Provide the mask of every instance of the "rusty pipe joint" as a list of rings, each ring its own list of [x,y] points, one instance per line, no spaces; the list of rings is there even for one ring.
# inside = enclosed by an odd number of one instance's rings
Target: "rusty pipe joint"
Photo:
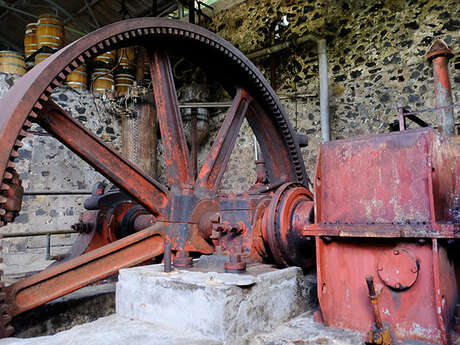
[[[451,87],[448,68],[448,60],[454,56],[452,51],[443,40],[437,39],[426,56],[427,60],[433,64],[433,72],[436,101],[436,107],[445,107],[439,110],[438,119],[438,128],[439,132],[447,136],[451,136],[455,135],[455,125],[453,109],[452,107],[453,103]]]

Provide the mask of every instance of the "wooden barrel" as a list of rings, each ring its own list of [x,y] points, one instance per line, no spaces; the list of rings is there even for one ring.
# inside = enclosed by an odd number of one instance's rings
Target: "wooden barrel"
[[[106,92],[111,91],[114,85],[114,80],[113,75],[108,68],[96,68],[93,70],[92,77],[92,91],[99,93],[103,93]]]
[[[94,60],[98,65],[105,66],[113,66],[113,65],[115,61],[115,51],[109,51],[96,57]]]
[[[37,23],[30,23],[26,25],[24,44],[25,56],[26,58],[34,53],[38,48],[38,43],[37,39],[36,34]]]
[[[37,53],[39,54],[35,55],[35,65],[36,65],[41,62],[45,60],[47,58],[53,54],[49,53]]]
[[[66,81],[67,85],[74,88],[85,89],[87,88],[87,76],[86,67],[85,65],[81,65],[66,77]]]
[[[14,51],[4,50],[0,52],[0,72],[7,73],[22,75],[26,74],[26,68],[23,56],[19,53]]]
[[[115,87],[117,91],[121,94],[126,94],[133,85],[135,78],[133,74],[128,71],[120,71],[116,74],[115,81]]]
[[[135,48],[133,45],[132,47],[128,47],[117,49],[117,63],[119,63],[119,67],[125,69],[133,69],[135,66]]]
[[[46,46],[55,49],[59,49],[63,47],[64,43],[64,28],[62,23],[57,16],[50,14],[44,14],[39,16],[37,24],[36,34],[38,43],[38,48]]]

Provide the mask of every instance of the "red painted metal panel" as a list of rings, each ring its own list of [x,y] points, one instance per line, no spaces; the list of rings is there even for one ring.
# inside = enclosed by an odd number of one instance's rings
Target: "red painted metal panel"
[[[362,240],[344,240],[327,243],[317,237],[318,293],[323,320],[327,326],[340,327],[358,330],[364,333],[368,332],[374,320],[365,281],[365,275],[372,274],[375,278],[376,289],[382,289],[379,299],[379,310],[383,321],[391,325],[397,338],[414,339],[434,342],[442,345],[443,339],[438,319],[436,297],[438,293],[435,289],[434,280],[438,279],[440,283],[439,295],[444,306],[442,313],[446,315],[444,327],[446,327],[452,315],[452,310],[446,307],[455,305],[456,299],[456,289],[453,266],[447,257],[445,248],[439,247],[439,263],[437,270],[439,275],[435,277],[432,246],[429,242],[423,245],[412,243],[399,243],[395,241],[368,241],[364,244]],[[383,281],[379,278],[377,269],[379,258],[394,249],[405,249],[415,256],[420,266],[418,278],[410,289],[400,291],[396,290],[384,285]]]
[[[420,224],[446,220],[445,212],[447,200],[455,188],[454,170],[456,159],[460,152],[460,147],[449,142],[432,129],[422,129],[402,132],[397,132],[378,136],[328,142],[321,147],[315,184],[316,190],[317,214],[316,218],[318,223],[353,224]]]

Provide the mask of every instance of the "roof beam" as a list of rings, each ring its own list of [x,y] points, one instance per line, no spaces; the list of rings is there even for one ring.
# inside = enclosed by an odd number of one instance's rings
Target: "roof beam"
[[[8,46],[19,52],[23,52],[24,50],[24,48],[19,46],[8,38],[2,35],[0,35],[0,42],[6,43],[6,46]]]
[[[37,15],[18,9],[10,6],[2,0],[0,0],[0,7],[3,7],[12,11],[15,12],[37,19],[38,17]],[[64,25],[64,28],[69,31],[73,32],[79,35],[84,36],[86,33],[80,31],[66,25]]]
[[[15,7],[20,3],[18,2],[24,3],[24,0],[17,0],[13,3],[9,5],[14,8]],[[0,15],[0,19],[3,19],[10,11],[8,8],[5,12]]]
[[[73,16],[75,18],[80,15],[87,11],[87,8],[85,7],[83,7],[79,9]],[[89,3],[88,7],[91,8],[93,7],[101,1],[102,0],[93,0]],[[65,24],[71,20],[68,19],[64,21],[64,25]]]
[[[74,19],[76,17],[71,14],[64,8],[58,4],[53,0],[45,0],[46,2],[60,11],[67,17],[68,20],[81,29],[85,32],[85,34],[92,30],[86,27],[84,27]]]
[[[31,17],[35,19],[39,17],[38,16],[22,10],[16,8],[9,5],[9,4],[2,0],[0,0],[0,7],[3,7],[11,11],[12,11],[23,14],[23,15]]]
[[[99,28],[100,26],[100,25],[97,19],[94,14],[92,9],[89,5],[87,0],[84,0],[85,5],[88,10],[89,13],[96,25],[96,28]]]

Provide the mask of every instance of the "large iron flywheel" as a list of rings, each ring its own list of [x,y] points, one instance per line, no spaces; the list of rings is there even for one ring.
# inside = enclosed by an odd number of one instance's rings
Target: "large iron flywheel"
[[[136,18],[108,25],[72,43],[32,69],[13,86],[0,102],[0,171],[2,194],[0,226],[13,220],[17,207],[20,190],[14,163],[17,151],[33,122],[38,124],[108,179],[154,216],[157,222],[154,226],[34,275],[3,289],[2,297],[0,337],[10,335],[13,330],[8,324],[13,316],[77,289],[121,268],[137,264],[162,253],[164,238],[182,231],[178,224],[194,225],[196,215],[205,200],[210,205],[217,197],[217,192],[236,140],[243,119],[247,120],[256,137],[265,160],[268,179],[267,191],[290,182],[306,185],[308,180],[294,132],[276,95],[260,72],[240,51],[213,33],[192,24],[159,18]],[[62,83],[68,74],[82,64],[107,51],[135,45],[144,46],[149,54],[153,89],[170,188],[146,175],[82,126],[65,111],[50,100],[53,89]],[[169,57],[171,53],[178,54],[203,67],[219,81],[234,99],[211,149],[195,179],[192,172]],[[189,229],[184,240],[176,238],[173,247],[207,253],[210,242],[192,242],[198,234]],[[175,231],[158,231],[160,227],[171,227],[174,222]]]

